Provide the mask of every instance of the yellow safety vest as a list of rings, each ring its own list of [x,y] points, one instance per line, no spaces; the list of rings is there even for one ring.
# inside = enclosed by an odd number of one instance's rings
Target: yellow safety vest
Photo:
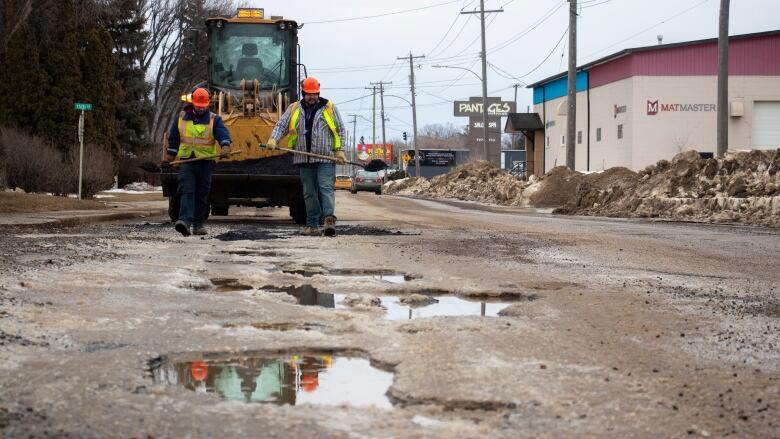
[[[215,116],[212,112],[210,116],[210,121],[208,125],[198,124],[191,120],[184,121],[185,112],[182,111],[178,120],[178,127],[180,138],[180,145],[177,155],[177,159],[189,158],[194,153],[196,158],[216,155],[218,152],[213,130]]]
[[[334,151],[337,151],[341,149],[341,140],[334,119],[334,111],[332,102],[329,100],[323,112],[324,118],[334,138]],[[301,111],[299,103],[297,101],[292,104],[292,113],[288,129],[288,148],[295,148],[298,136],[297,129],[297,124]]]

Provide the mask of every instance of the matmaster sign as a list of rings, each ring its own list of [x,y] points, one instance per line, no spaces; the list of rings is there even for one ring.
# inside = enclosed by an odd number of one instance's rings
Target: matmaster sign
[[[515,102],[507,101],[503,101],[498,97],[487,97],[488,111],[488,144],[487,159],[498,166],[500,165],[501,135],[501,117],[507,117],[509,113],[516,112],[516,106]],[[469,129],[468,144],[471,149],[479,148],[483,142],[483,109],[481,97],[472,97],[467,101],[454,101],[454,116],[459,117],[469,117]]]

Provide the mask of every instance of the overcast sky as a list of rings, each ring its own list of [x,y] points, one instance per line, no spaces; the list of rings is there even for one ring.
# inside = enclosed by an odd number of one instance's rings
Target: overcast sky
[[[322,96],[334,101],[345,118],[350,114],[358,114],[357,134],[371,141],[371,91],[363,89],[371,82],[389,81],[386,93],[410,100],[408,61],[396,61],[397,56],[426,55],[426,59],[416,60],[418,127],[434,123],[468,124],[467,118],[454,118],[452,101],[481,95],[481,84],[474,74],[461,70],[433,68],[435,64],[469,68],[481,76],[479,15],[461,15],[460,10],[470,11],[479,7],[479,0],[396,0],[389,2],[370,0],[249,0],[252,6],[265,8],[266,15],[282,15],[305,25],[299,32],[302,58],[310,76],[316,76],[322,84]],[[528,84],[566,70],[568,2],[564,0],[486,0],[486,9],[501,9],[505,12],[488,15],[487,35],[488,60],[495,68],[488,67],[488,95],[514,100],[514,83]],[[581,10],[578,26],[578,65],[624,49],[657,44],[657,35],[662,34],[666,43],[717,37],[719,0],[580,0]],[[736,0],[731,2],[730,35],[780,29],[779,0]],[[412,132],[411,107],[401,99],[386,96],[387,139],[398,139],[403,131]],[[531,104],[531,93],[522,85],[517,96],[519,112]],[[344,20],[382,14],[391,14],[379,17]],[[377,127],[377,141],[381,143],[381,130]]]

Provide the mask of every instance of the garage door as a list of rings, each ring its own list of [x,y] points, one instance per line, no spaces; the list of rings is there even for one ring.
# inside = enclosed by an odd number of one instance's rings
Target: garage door
[[[780,148],[780,101],[762,101],[760,102],[755,102],[753,116],[754,120],[753,129],[753,149],[773,149]]]

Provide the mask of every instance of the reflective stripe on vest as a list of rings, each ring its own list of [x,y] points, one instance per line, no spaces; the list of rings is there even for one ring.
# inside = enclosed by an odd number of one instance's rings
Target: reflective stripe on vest
[[[333,105],[329,100],[323,112],[324,119],[334,138],[334,151],[337,151],[341,149],[341,140],[335,123]],[[294,148],[296,144],[298,136],[297,131],[297,124],[301,111],[300,107],[298,102],[294,102],[288,130],[288,148]]]
[[[213,131],[215,116],[212,112],[210,115],[210,121],[208,125],[198,124],[191,120],[183,120],[185,112],[181,112],[178,122],[178,126],[180,138],[180,144],[177,159],[188,158],[194,153],[196,158],[215,155],[217,154],[217,147]]]

